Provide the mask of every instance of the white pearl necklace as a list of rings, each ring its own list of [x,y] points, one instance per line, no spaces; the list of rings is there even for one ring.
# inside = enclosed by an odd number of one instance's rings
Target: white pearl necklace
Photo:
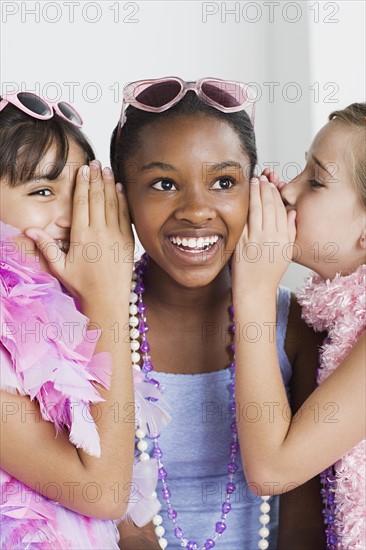
[[[262,502],[260,506],[261,516],[260,514],[259,521],[262,526],[259,530],[259,534],[261,538],[258,543],[258,548],[261,550],[267,550],[269,546],[269,543],[267,539],[270,533],[268,528],[265,526],[270,522],[270,517],[268,513],[270,510],[270,506],[268,502],[270,496],[262,496]]]
[[[130,301],[129,312],[130,316],[129,320],[130,332],[130,345],[132,366],[137,371],[141,371],[140,363],[141,355],[138,351],[140,347],[138,326],[139,322],[137,315],[138,313],[138,309],[136,304],[138,300],[138,296],[134,291],[136,287],[136,274],[133,272],[133,279],[131,283]],[[137,428],[135,435],[137,440],[136,447],[140,453],[138,457],[139,460],[150,460],[150,455],[146,451],[148,447],[148,443],[146,440],[146,433],[141,428]],[[165,530],[162,525],[163,519],[161,515],[157,514],[152,518],[152,522],[155,528],[155,533],[157,537],[159,546],[164,550],[168,547],[168,541],[162,536],[165,534]],[[155,492],[153,496],[157,496]]]
[[[130,302],[129,310],[130,316],[129,320],[130,332],[130,344],[132,367],[139,372],[141,369],[138,363],[139,363],[141,356],[138,352],[140,347],[139,336],[139,332],[136,327],[138,326],[138,319],[136,315],[138,311],[136,303],[138,299],[138,295],[133,291],[136,287],[136,276],[133,272],[133,279],[131,283]],[[138,457],[140,461],[143,460],[149,460],[150,456],[146,451],[148,447],[148,443],[146,440],[146,433],[139,427],[135,430],[135,435],[137,440],[136,447],[140,453]]]
[[[134,271],[131,284],[130,301],[129,311],[130,315],[129,321],[130,331],[130,344],[132,365],[135,370],[141,371],[140,363],[141,355],[138,351],[140,348],[140,341],[139,343],[140,334],[137,328],[139,323],[138,314],[138,308],[136,304],[138,301],[138,295],[135,291],[137,277]],[[268,502],[270,496],[262,496],[262,502],[260,506],[260,510],[261,514],[259,520],[261,527],[258,532],[261,538],[258,543],[259,550],[266,550],[270,547],[267,539],[270,533],[266,525],[270,522],[270,517],[268,513],[270,510],[270,506]],[[164,550],[168,547],[168,541],[163,536],[166,532],[162,525],[163,519],[161,515],[157,514],[152,518],[152,522],[155,527],[155,533],[157,537],[159,546]],[[146,433],[138,427],[135,433],[137,441],[136,448],[140,451],[139,460],[149,460],[150,456],[146,451],[148,447],[146,439]]]

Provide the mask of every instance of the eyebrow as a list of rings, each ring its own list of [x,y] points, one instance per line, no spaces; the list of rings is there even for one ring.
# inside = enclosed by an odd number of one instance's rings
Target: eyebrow
[[[143,166],[141,169],[142,172],[146,172],[155,169],[160,169],[168,171],[176,171],[175,167],[167,163],[159,162],[155,161]]]
[[[167,163],[155,161],[143,166],[141,169],[142,172],[146,172],[155,169],[160,169],[168,171],[178,171],[174,166]],[[233,168],[242,169],[241,163],[234,161],[224,161],[220,163],[212,164],[208,162],[205,164],[210,165],[210,171],[215,172],[213,171],[218,171],[223,170],[227,168]]]
[[[25,185],[31,185],[36,183],[41,180],[44,180],[51,181],[49,178],[49,174],[35,174],[32,178],[32,179],[26,182],[25,181]]]
[[[330,177],[333,178],[333,174],[331,174],[324,164],[316,157],[312,154],[311,157],[315,164],[319,165],[325,172],[327,172]],[[305,152],[305,158],[307,161],[307,152]]]
[[[212,165],[210,171],[218,171],[223,170],[227,168],[233,168],[242,169],[242,164],[238,162],[234,161],[223,161],[223,162],[215,164]]]

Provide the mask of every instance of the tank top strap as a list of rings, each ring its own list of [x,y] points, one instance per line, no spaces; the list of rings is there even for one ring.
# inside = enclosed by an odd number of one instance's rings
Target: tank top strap
[[[277,298],[277,321],[276,340],[278,356],[280,366],[283,380],[288,391],[288,384],[291,377],[292,367],[285,351],[285,341],[288,323],[289,309],[290,307],[291,293],[288,288],[280,286],[278,289]]]

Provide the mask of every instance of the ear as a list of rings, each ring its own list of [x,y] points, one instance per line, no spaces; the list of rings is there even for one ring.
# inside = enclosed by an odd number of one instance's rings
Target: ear
[[[360,245],[363,250],[366,250],[366,230],[365,230],[360,237],[359,242]]]

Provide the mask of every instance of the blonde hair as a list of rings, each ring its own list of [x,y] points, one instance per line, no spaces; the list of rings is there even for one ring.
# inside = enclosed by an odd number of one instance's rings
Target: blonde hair
[[[352,172],[356,192],[362,204],[366,209],[366,125],[366,103],[353,103],[344,109],[332,112],[329,116],[329,122],[335,118],[354,130],[354,139],[351,140],[347,156],[350,162],[350,168]]]

